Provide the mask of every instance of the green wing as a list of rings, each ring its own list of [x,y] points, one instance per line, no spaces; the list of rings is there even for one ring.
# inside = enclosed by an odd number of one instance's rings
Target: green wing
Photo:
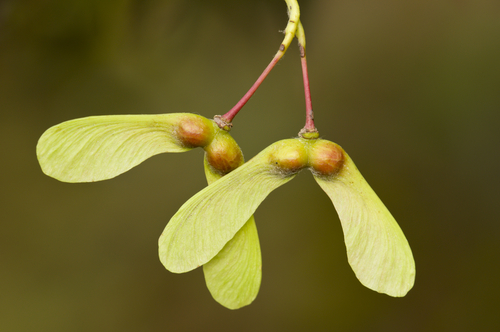
[[[275,151],[275,145],[271,145],[245,164],[207,187],[188,200],[170,220],[159,240],[159,252],[160,260],[169,271],[178,273],[187,272],[210,261],[226,244],[247,221],[253,214],[260,204],[273,190],[291,180],[293,175],[281,175],[269,161],[269,153]]]
[[[259,291],[262,275],[262,264],[260,247],[256,224],[253,215],[245,224],[214,258],[202,266],[207,287],[214,299],[222,305],[230,309],[237,309],[250,304],[256,297]],[[205,154],[204,162],[205,172],[208,183],[210,184],[221,178],[220,174],[212,170]],[[220,137],[217,135],[214,141]],[[232,140],[235,145],[237,144]]]
[[[152,156],[164,152],[183,152],[191,149],[182,145],[175,136],[175,128],[179,122],[187,117],[200,117],[195,115],[177,113],[179,114],[151,115],[129,115],[95,116],[71,120],[49,128],[40,138],[37,147],[37,154],[39,162],[44,173],[61,181],[68,182],[93,182],[112,178],[127,171]]]
[[[362,284],[375,291],[398,297],[403,296],[413,287],[415,276],[415,265],[411,250],[403,233],[393,217],[362,176],[350,158],[345,153],[345,163],[339,174],[329,178],[314,176],[318,183],[331,199],[339,215],[343,230],[349,263]]]
[[[261,254],[258,235],[254,217],[252,216],[245,224],[214,258],[204,265],[203,268],[207,286],[214,299],[224,306],[230,309],[237,309],[250,304],[256,297],[260,287],[262,272],[262,267]]]

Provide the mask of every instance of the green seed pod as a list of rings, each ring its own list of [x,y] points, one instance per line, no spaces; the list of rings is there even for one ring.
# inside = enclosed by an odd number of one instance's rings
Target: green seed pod
[[[272,147],[268,153],[269,163],[275,166],[279,172],[285,175],[297,173],[308,165],[308,154],[304,143],[298,139],[286,139],[278,142],[272,145]]]
[[[318,140],[311,145],[309,152],[309,165],[313,173],[320,176],[331,176],[337,174],[342,167],[345,159],[344,155],[345,153],[341,147],[334,143],[326,140]]]
[[[184,114],[180,120],[175,130],[175,134],[181,143],[183,145],[188,148],[203,147],[207,146],[214,138],[216,129],[212,121],[203,117],[192,114]]]
[[[223,176],[227,174],[243,164],[244,162],[243,155],[241,150],[233,138],[225,131],[219,129],[215,137],[205,148],[205,159],[207,163],[212,169],[212,171],[216,172],[219,176]]]

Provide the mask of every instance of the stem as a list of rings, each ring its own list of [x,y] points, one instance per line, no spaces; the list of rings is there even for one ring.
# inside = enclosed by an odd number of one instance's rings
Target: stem
[[[232,109],[222,116],[222,120],[231,123],[233,119],[248,101],[252,96],[276,64],[281,58],[285,52],[279,51],[278,52],[264,71],[253,85],[248,91]]]
[[[306,46],[305,33],[302,25],[299,21],[299,25],[296,34],[296,36],[299,42],[299,46],[303,76],[304,87],[306,108],[306,120],[304,128],[299,132],[299,136],[309,139],[318,138],[319,136],[318,130],[316,128],[314,122],[314,115],[312,107],[312,100],[311,96],[307,65],[306,56]]]
[[[231,128],[232,124],[231,123],[234,118],[252,96],[279,60],[282,58],[296,34],[300,21],[300,12],[297,0],[284,0],[287,4],[287,8],[289,19],[286,27],[284,31],[285,35],[284,39],[280,46],[278,51],[270,63],[248,91],[232,109],[222,116],[215,116],[215,120],[219,127],[227,131]]]
[[[301,58],[301,62],[303,74],[304,88],[305,93],[306,113],[306,123],[304,128],[308,130],[313,129],[315,128],[314,121],[314,114],[312,108],[312,104],[308,74],[307,67],[306,57],[305,56]]]

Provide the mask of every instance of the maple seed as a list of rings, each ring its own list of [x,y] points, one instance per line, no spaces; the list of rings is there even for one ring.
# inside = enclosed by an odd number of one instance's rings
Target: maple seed
[[[190,148],[199,147],[203,147],[209,144],[213,138],[214,134],[213,126],[210,120],[200,117],[194,117],[190,116],[180,121],[180,122],[176,131],[177,136],[183,145]]]
[[[271,164],[275,165],[280,171],[292,174],[296,173],[308,165],[308,154],[303,144],[299,141],[294,139],[289,140],[284,140],[276,144],[274,151],[270,155],[270,160]]]
[[[341,170],[345,160],[343,148],[332,142],[324,140],[318,140],[311,148],[309,152],[309,163],[314,173],[324,176],[329,176],[337,174]]]
[[[209,145],[205,147],[206,157],[209,164],[211,166],[221,175],[225,175],[243,164],[243,155],[238,145],[237,145],[229,134],[219,133]]]

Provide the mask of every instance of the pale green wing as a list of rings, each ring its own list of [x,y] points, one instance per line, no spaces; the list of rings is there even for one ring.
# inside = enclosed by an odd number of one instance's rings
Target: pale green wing
[[[260,245],[256,226],[253,215],[245,224],[214,258],[204,265],[203,268],[207,286],[214,299],[224,306],[230,309],[237,309],[250,304],[256,297],[260,287],[262,272],[262,266]]]
[[[200,117],[195,115],[179,113],[177,114],[153,115],[127,115],[95,116],[71,120],[49,128],[40,138],[37,147],[37,154],[39,162],[44,173],[61,181],[68,182],[89,182],[109,179],[123,173],[154,155],[165,152],[182,152],[191,149],[181,145],[174,135],[175,127],[181,120],[187,117]]]
[[[253,214],[262,201],[275,189],[289,181],[293,178],[293,174],[284,175],[276,170],[275,166],[270,162],[269,153],[276,149],[276,142],[247,163],[207,187],[188,200],[170,220],[159,240],[159,252],[160,260],[169,271],[179,273],[190,271],[210,261],[228,242]]]
[[[257,296],[260,286],[262,274],[262,267],[261,254],[259,240],[255,221],[253,215],[245,224],[214,258],[202,266],[207,286],[214,299],[222,305],[230,309],[237,309],[250,304]],[[221,178],[221,175],[213,170],[210,166],[205,155],[204,161],[206,177],[209,184],[210,184]]]
[[[345,162],[340,172],[336,175],[328,178],[315,175],[316,180],[332,201],[339,215],[344,234],[348,260],[357,277],[363,285],[378,292],[398,297],[404,296],[413,287],[415,276],[415,264],[410,247],[402,231],[393,217],[362,176],[350,158],[345,153]]]

